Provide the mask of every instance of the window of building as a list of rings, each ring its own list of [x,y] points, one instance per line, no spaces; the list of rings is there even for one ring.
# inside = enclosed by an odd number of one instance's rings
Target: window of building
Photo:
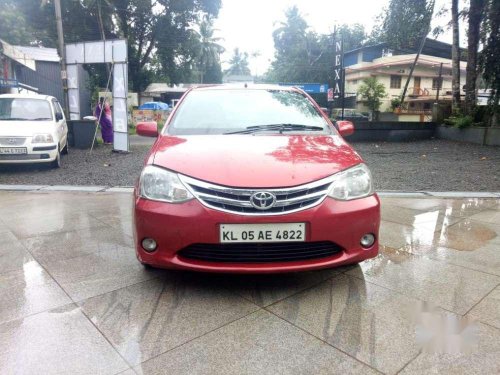
[[[401,87],[401,76],[391,75],[390,82],[390,88],[393,89],[400,89]]]
[[[442,89],[442,85],[443,79],[441,78],[433,78],[432,84],[432,88],[433,90]]]
[[[354,85],[356,85],[358,82],[358,80],[353,80],[352,83]]]

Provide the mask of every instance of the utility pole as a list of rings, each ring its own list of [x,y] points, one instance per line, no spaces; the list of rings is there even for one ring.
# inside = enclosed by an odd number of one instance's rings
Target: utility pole
[[[58,44],[59,53],[61,60],[61,76],[63,87],[64,96],[63,94],[64,104],[64,108],[66,117],[68,120],[70,116],[69,103],[68,92],[67,77],[67,73],[65,53],[64,40],[62,20],[60,0],[54,0],[55,12],[56,22],[57,26]]]

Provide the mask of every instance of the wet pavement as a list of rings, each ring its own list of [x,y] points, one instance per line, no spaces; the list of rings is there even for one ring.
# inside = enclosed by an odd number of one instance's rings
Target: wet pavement
[[[281,275],[214,275],[144,269],[135,259],[132,236],[131,197],[125,193],[41,192],[0,192],[0,374],[139,374],[306,373],[419,374],[423,373],[476,374],[500,374],[500,199],[455,199],[382,197],[381,255],[358,265],[322,271]]]

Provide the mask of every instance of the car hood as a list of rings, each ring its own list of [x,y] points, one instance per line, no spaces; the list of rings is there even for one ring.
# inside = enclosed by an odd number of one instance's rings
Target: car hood
[[[0,136],[15,137],[30,137],[35,134],[48,133],[53,133],[53,122],[49,121],[0,121]]]
[[[206,136],[161,136],[153,147],[149,162],[176,172],[205,181],[233,187],[264,187],[269,188],[294,186],[321,179],[357,164],[363,160],[339,135],[312,136],[307,135],[210,135]]]

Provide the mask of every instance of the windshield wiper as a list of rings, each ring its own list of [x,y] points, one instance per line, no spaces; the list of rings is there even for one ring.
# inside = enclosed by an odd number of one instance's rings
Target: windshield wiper
[[[320,126],[313,126],[297,124],[285,123],[280,124],[271,124],[263,125],[249,126],[242,130],[231,132],[223,133],[226,134],[248,134],[257,132],[262,131],[279,131],[281,134],[285,131],[321,131],[326,130]]]
[[[38,121],[47,120],[51,120],[51,118],[41,117],[39,118],[30,119],[30,121]]]

